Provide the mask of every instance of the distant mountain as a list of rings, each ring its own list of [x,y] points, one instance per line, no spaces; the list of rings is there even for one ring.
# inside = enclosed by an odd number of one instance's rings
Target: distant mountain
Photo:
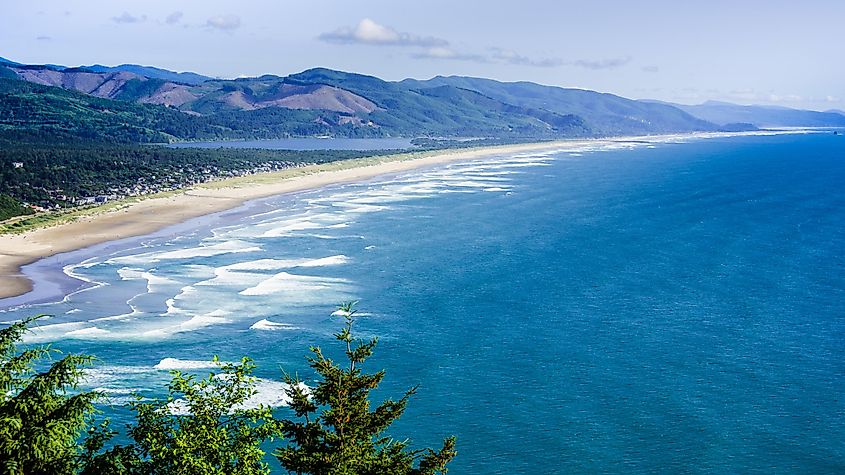
[[[0,65],[7,66],[19,66],[22,64],[7,59],[2,57],[0,57]]]
[[[83,69],[66,68],[61,70],[45,67],[31,67],[17,66],[8,68],[25,81],[43,85],[60,87],[78,91],[98,97],[113,99],[117,97],[124,86],[131,81],[142,82],[147,81],[147,78],[127,72],[105,73],[96,73]]]
[[[539,110],[495,100],[473,91],[450,87],[415,90],[400,82],[388,82],[375,77],[320,68],[316,68],[286,77],[285,81],[301,84],[324,84],[342,88],[373,101],[379,108],[369,115],[373,123],[394,128],[405,134],[413,134],[413,130],[425,130],[432,134],[466,136],[481,135],[504,136],[574,136],[595,135],[594,131],[584,124],[583,118],[570,114],[561,114],[546,110]]]
[[[694,116],[720,125],[732,123],[749,123],[759,127],[845,127],[845,115],[835,112],[821,112],[774,106],[742,105],[714,101],[710,101],[699,105],[691,105],[671,104],[674,106]]]
[[[96,64],[89,66],[81,66],[80,69],[86,69],[98,73],[126,72],[154,79],[159,79],[172,82],[194,85],[198,85],[213,78],[206,76],[191,72],[176,72],[155,67],[130,64],[124,64],[112,67]]]
[[[590,129],[601,135],[638,134],[714,130],[714,125],[685,113],[670,105],[638,102],[611,94],[579,89],[571,89],[541,85],[529,82],[501,82],[488,79],[454,76],[446,77],[438,76],[432,79],[424,81],[406,79],[400,83],[412,89],[422,90],[439,86],[450,86],[474,91],[499,101],[520,106],[550,111],[561,114],[572,114],[582,117]]]
[[[69,68],[52,65],[25,65],[8,62],[0,67],[0,77],[21,79],[31,83],[77,91],[98,98],[127,103],[160,105],[181,112],[183,117],[191,117],[174,130],[161,132],[172,139],[193,139],[210,135],[241,138],[298,135],[368,136],[491,137],[516,140],[545,138],[647,134],[718,130],[717,125],[693,116],[671,105],[648,103],[592,91],[545,86],[528,82],[508,83],[469,77],[437,77],[426,81],[410,80],[391,82],[370,76],[321,68],[311,69],[285,77],[269,75],[231,80],[213,79],[192,73],[178,73],[157,68],[133,65],[107,67],[99,65]],[[17,95],[16,100],[24,100],[26,95]]]
[[[14,79],[0,79],[0,144],[36,144],[93,142],[106,143],[158,143],[179,140],[213,140],[226,139],[273,138],[293,136],[314,136],[330,134],[353,137],[363,135],[359,127],[343,122],[340,114],[326,111],[297,110],[277,107],[253,111],[230,111],[207,115],[183,112],[171,107],[100,98],[72,90]]]
[[[836,109],[831,109],[824,112],[830,113],[832,113],[839,114],[845,116],[845,111]]]

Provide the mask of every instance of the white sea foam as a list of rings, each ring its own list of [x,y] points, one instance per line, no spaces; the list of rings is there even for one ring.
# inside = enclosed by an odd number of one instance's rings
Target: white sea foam
[[[294,232],[299,231],[318,229],[326,228],[326,225],[307,220],[306,218],[301,220],[293,220],[287,224],[276,227],[258,236],[262,238],[277,237],[282,237],[287,236]]]
[[[551,164],[547,162],[506,162],[498,164],[491,165],[487,168],[493,170],[515,168],[522,168],[535,167],[548,166]]]
[[[140,379],[146,379],[156,376],[154,370],[148,366],[134,366],[107,365],[83,369],[82,377],[80,382],[86,386],[100,388],[108,388],[107,391],[113,392],[124,391],[124,389],[109,389],[115,386],[124,386],[120,383],[130,381],[135,384]]]
[[[117,272],[121,279],[122,280],[136,280],[141,279],[144,272],[144,270],[135,268],[127,267],[121,267]]]
[[[507,182],[512,181],[508,178],[499,177],[493,176],[489,176],[481,174],[473,174],[469,175],[465,175],[463,178],[476,181],[493,182]]]
[[[133,312],[111,316],[95,318],[91,322],[117,321],[126,321],[144,314],[135,307],[131,307]]]
[[[143,269],[124,267],[117,271],[122,280],[147,280],[147,293],[152,293],[164,287],[180,284],[177,281],[164,277],[156,275],[153,270],[148,271]]]
[[[93,290],[104,286],[108,284],[98,282],[78,272],[77,269],[82,268],[89,268],[99,263],[100,262],[90,262],[86,261],[86,263],[63,266],[63,273],[73,278],[93,285],[89,287],[67,295],[64,297],[63,302],[67,302],[70,296],[80,292]]]
[[[261,378],[256,378],[255,387],[257,393],[243,404],[243,408],[256,408],[260,406],[271,407],[278,407],[290,405],[290,400],[285,391],[291,386],[283,382]],[[309,388],[304,383],[300,383],[299,387],[303,389],[307,395]]]
[[[290,404],[290,399],[285,392],[290,386],[285,383],[268,379],[260,378],[253,378],[255,393],[249,399],[231,409],[235,410],[252,409],[263,407],[282,407]],[[182,399],[176,399],[167,406],[170,413],[176,415],[186,415],[190,413],[190,409],[188,403]],[[305,384],[300,383],[300,386],[307,394],[309,389]]]
[[[66,322],[64,323],[57,323],[44,325],[40,324],[33,325],[30,329],[22,338],[25,343],[39,343],[58,340],[66,337],[68,333],[94,327],[87,322]]]
[[[159,323],[157,328],[140,332],[138,336],[143,339],[156,338],[166,339],[180,333],[194,331],[215,325],[219,325],[231,323],[232,321],[228,316],[231,312],[219,309],[205,314],[188,317],[184,317],[177,315],[173,315],[166,317],[168,324],[162,325]],[[171,324],[168,322],[176,322]]]
[[[110,335],[109,331],[99,328],[95,326],[91,326],[76,330],[68,331],[64,336],[68,338],[94,339]]]
[[[229,265],[222,268],[231,271],[256,271],[277,270],[279,269],[295,267],[301,263],[303,259],[259,259],[256,260],[241,262]]]
[[[122,394],[126,395],[136,393],[140,390],[139,389],[133,388],[122,388],[100,387],[95,387],[93,391],[110,394]]]
[[[364,204],[360,204],[348,202],[343,202],[337,201],[332,203],[332,205],[341,208],[345,208],[345,212],[361,214],[366,213],[370,213],[382,211],[390,209],[391,208],[387,206],[383,206]]]
[[[347,264],[350,260],[347,256],[343,255],[335,255],[322,258],[308,260],[300,264],[298,267],[320,267]]]
[[[236,240],[224,242],[207,246],[201,246],[193,248],[165,252],[152,256],[156,260],[187,259],[197,257],[209,257],[223,254],[240,253],[244,253],[261,251],[261,248],[250,243]]]
[[[145,264],[162,260],[173,260],[188,259],[200,257],[209,257],[226,254],[255,252],[263,250],[261,248],[249,242],[240,240],[231,240],[208,245],[201,245],[196,247],[169,251],[161,251],[118,257],[110,259],[106,262],[112,264]]]
[[[271,321],[266,319],[262,319],[252,324],[249,328],[253,330],[273,331],[280,330],[295,330],[299,328],[289,324],[283,323],[279,323]]]
[[[163,359],[157,364],[153,366],[154,369],[159,370],[188,370],[197,369],[218,368],[220,363],[208,360],[183,360],[181,359],[168,357]]]
[[[192,291],[196,291],[195,287],[206,286],[229,286],[243,288],[255,285],[266,277],[261,274],[231,270],[227,267],[215,268],[215,277],[202,281],[198,282],[192,286],[189,286]],[[181,294],[177,297],[182,298],[185,296]]]
[[[308,297],[314,298],[313,293],[336,289],[348,285],[348,280],[340,278],[319,277],[298,275],[285,272],[281,272],[261,282],[257,285],[241,291],[239,295],[251,296],[268,295],[280,293],[284,293],[303,296],[303,294],[313,294]]]

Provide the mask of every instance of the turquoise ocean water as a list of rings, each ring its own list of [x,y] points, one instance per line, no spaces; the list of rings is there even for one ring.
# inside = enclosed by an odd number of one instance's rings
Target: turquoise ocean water
[[[64,271],[89,283],[60,302],[17,307],[0,312],[2,322],[37,313],[53,313],[29,339],[100,358],[85,384],[110,393],[108,413],[122,421],[128,393],[157,394],[172,367],[206,372],[213,354],[230,361],[249,354],[259,364],[260,402],[280,406],[280,367],[309,376],[304,359],[311,344],[339,354],[331,335],[342,323],[331,315],[337,302],[359,300],[361,336],[380,336],[380,345],[368,369],[388,369],[381,396],[396,396],[417,383],[421,388],[393,432],[418,447],[437,445],[446,434],[458,435],[460,453],[449,474],[632,473],[844,473],[845,461],[845,138],[826,133],[680,139],[574,148],[546,154],[525,154],[454,164],[263,201],[149,237],[73,255]]]

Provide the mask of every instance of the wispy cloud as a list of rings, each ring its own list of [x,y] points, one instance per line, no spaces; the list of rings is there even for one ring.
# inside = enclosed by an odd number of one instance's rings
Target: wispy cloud
[[[549,57],[533,57],[524,55],[512,50],[495,47],[489,48],[487,54],[478,54],[461,52],[449,47],[444,46],[430,48],[418,53],[410,55],[416,59],[454,60],[488,64],[493,63],[542,68],[553,68],[565,66],[579,67],[594,70],[612,69],[623,66],[630,62],[630,58],[594,60],[585,60],[567,61],[561,58]]]
[[[648,65],[641,68],[643,72],[654,73],[658,73],[660,70],[658,66],[654,65]]]
[[[562,60],[555,58],[531,58],[520,54],[514,51],[497,48],[490,48],[486,54],[471,53],[463,52],[447,46],[439,46],[437,47],[432,47],[411,55],[412,58],[417,59],[449,60],[471,62],[485,64],[497,63],[500,64],[509,64],[536,67],[555,67],[564,64]]]
[[[448,47],[432,47],[411,55],[416,59],[434,59],[447,60],[464,61],[482,63],[488,63],[491,61],[487,57],[477,54],[460,53]]]
[[[181,11],[174,11],[174,12],[170,14],[166,17],[165,22],[170,25],[174,25],[180,23],[183,16],[183,12]]]
[[[558,58],[532,58],[518,53],[514,51],[498,48],[491,48],[491,55],[493,60],[508,64],[546,68],[562,66],[566,63]]]
[[[398,31],[388,26],[380,24],[368,18],[364,18],[355,27],[342,27],[330,32],[319,35],[319,39],[326,42],[344,44],[361,44],[383,46],[396,46],[437,47],[446,47],[449,43],[444,39],[428,36],[422,36]]]
[[[139,23],[143,22],[147,20],[147,16],[145,15],[136,16],[125,11],[119,16],[112,17],[112,21],[122,24],[126,24]]]
[[[52,41],[53,38],[49,36],[43,35],[39,36],[37,36],[36,39],[38,41]]]
[[[625,58],[618,58],[595,60],[577,60],[566,64],[593,70],[601,70],[618,68],[627,64],[632,60],[629,56]]]
[[[207,27],[224,31],[232,31],[238,29],[241,25],[241,21],[240,16],[229,14],[227,15],[220,15],[209,18],[206,23]]]
[[[425,60],[440,60],[461,61],[488,64],[493,63],[542,68],[552,68],[564,66],[578,67],[595,70],[610,69],[620,67],[630,62],[630,58],[621,58],[590,60],[585,59],[570,61],[554,57],[531,57],[506,48],[491,47],[484,53],[465,52],[452,46],[448,40],[432,36],[427,36],[399,31],[389,26],[381,24],[369,18],[365,18],[353,27],[344,27],[319,35],[318,39],[326,42],[338,44],[358,44],[362,45],[412,47],[420,49],[410,54],[411,58]]]

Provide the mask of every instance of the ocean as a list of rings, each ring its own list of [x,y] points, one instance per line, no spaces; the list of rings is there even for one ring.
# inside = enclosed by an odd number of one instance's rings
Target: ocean
[[[399,397],[409,386],[420,385],[405,414],[391,429],[393,436],[412,439],[412,447],[438,446],[446,435],[458,436],[458,453],[449,474],[634,473],[844,473],[845,461],[845,138],[827,132],[673,138],[567,148],[547,153],[527,153],[452,164],[250,203],[244,208],[193,221],[154,235],[53,259],[85,284],[77,291],[65,281],[58,302],[20,305],[0,312],[0,322],[40,313],[51,314],[27,340],[98,357],[83,387],[104,389],[112,398],[105,414],[125,422],[128,394],[160,395],[171,368],[208,372],[214,355],[231,362],[247,354],[257,361],[260,393],[255,401],[280,407],[281,368],[314,380],[305,359],[312,344],[339,358],[342,350],[332,336],[343,324],[332,312],[340,302],[357,300],[361,317],[356,325],[360,337],[379,336],[379,345],[364,369],[388,371],[377,397]]]

